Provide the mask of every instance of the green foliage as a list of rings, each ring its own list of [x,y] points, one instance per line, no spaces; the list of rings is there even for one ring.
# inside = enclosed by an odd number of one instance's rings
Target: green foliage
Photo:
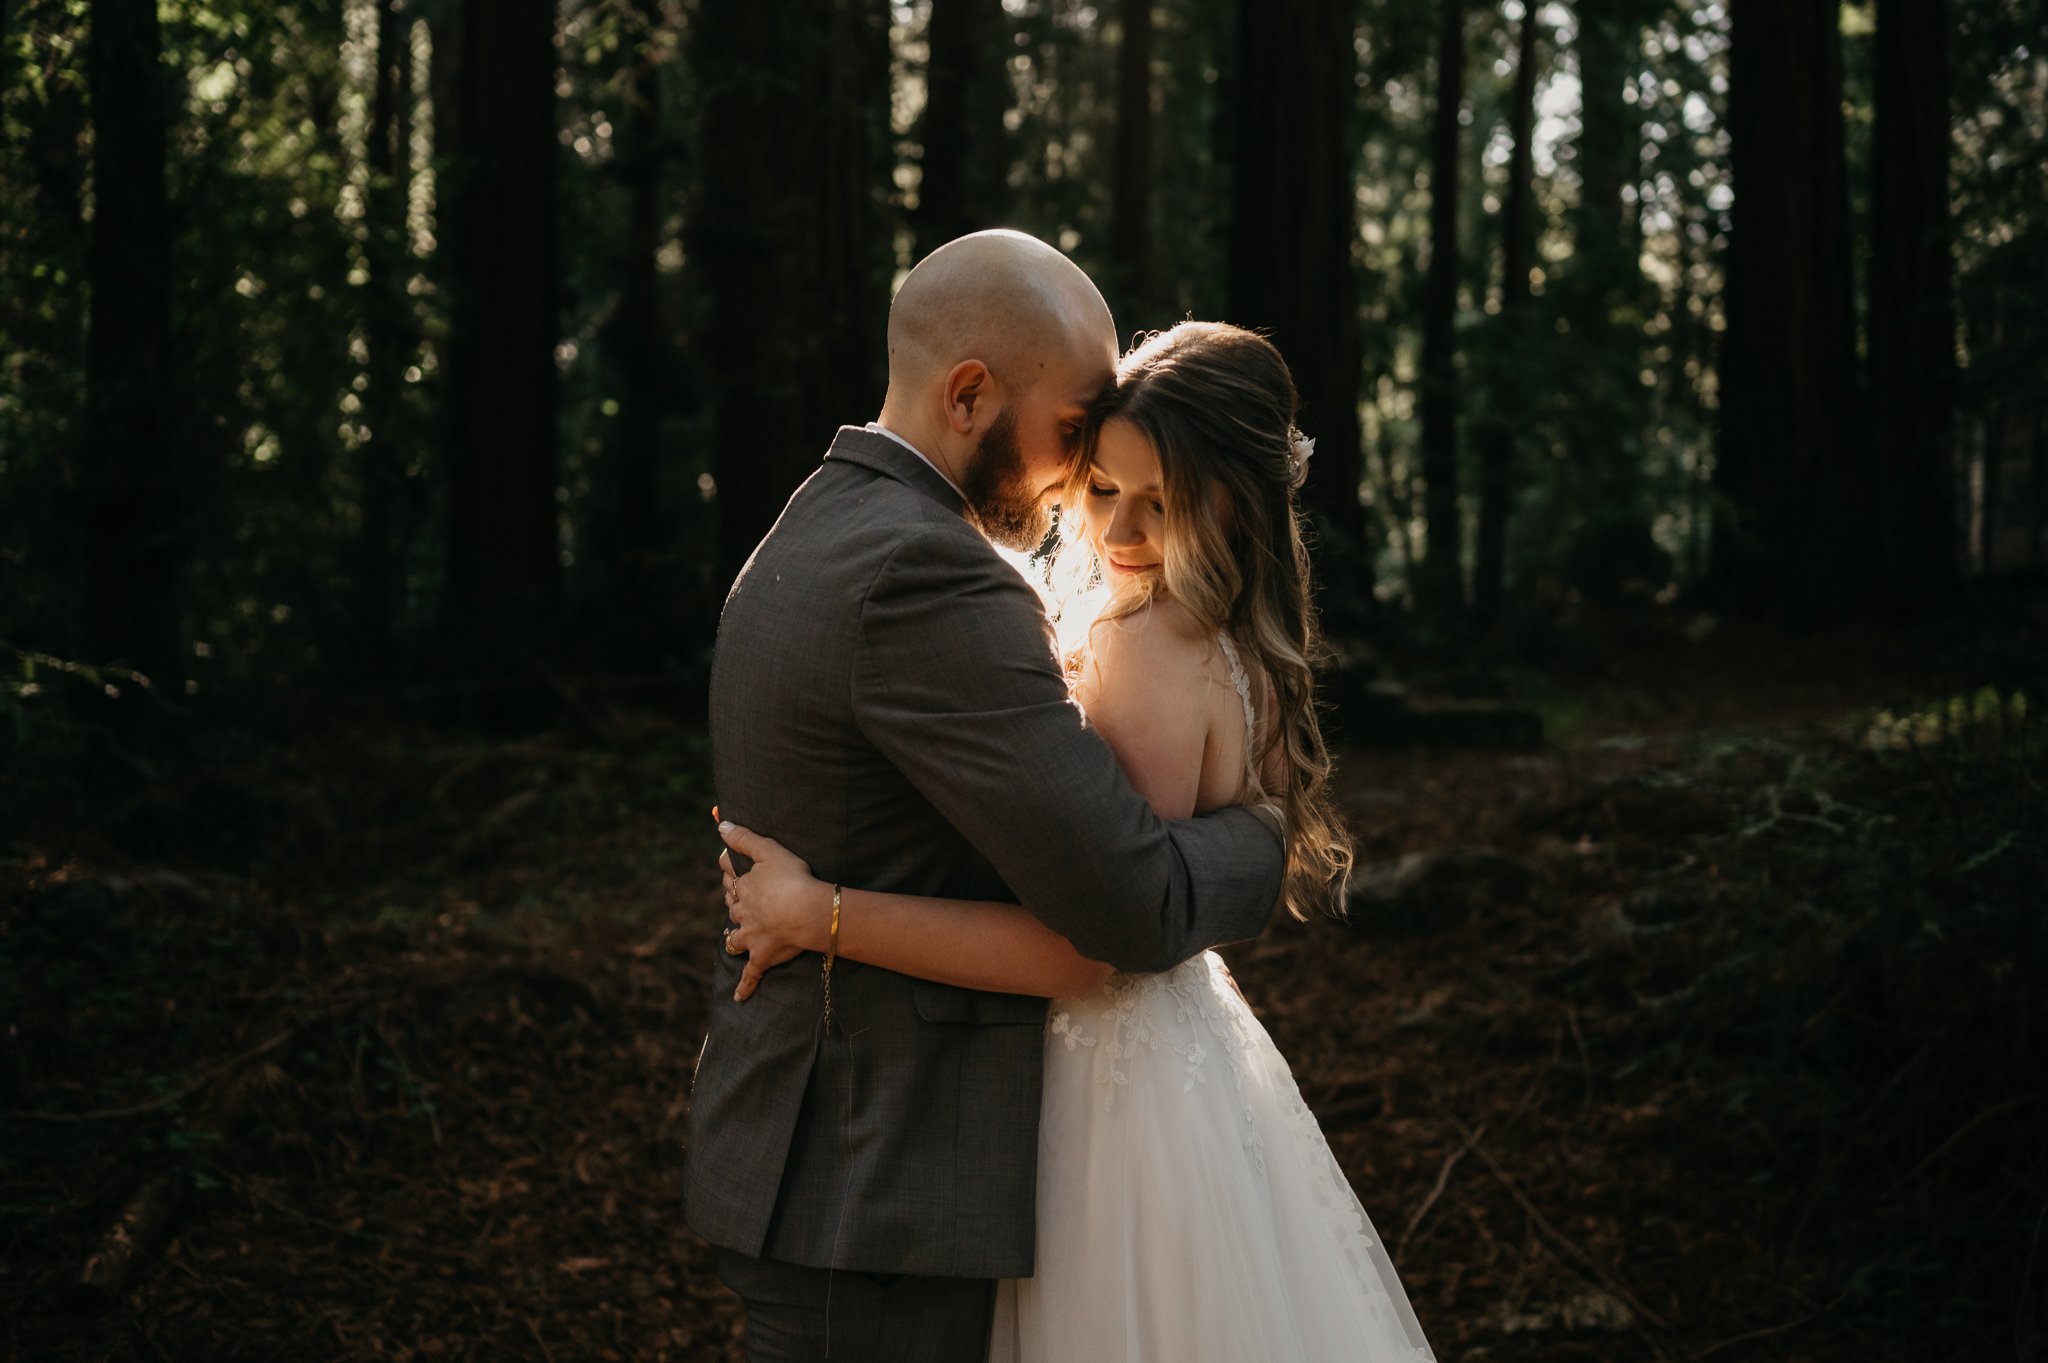
[[[182,0],[162,6],[173,260],[174,383],[165,418],[201,486],[183,628],[198,691],[420,669],[433,659],[444,547],[446,283],[438,217],[453,94],[448,58],[461,8],[448,0],[413,0],[399,26],[410,83],[409,201],[394,208],[368,167],[377,35],[374,7],[326,0]],[[1518,319],[1500,315],[1500,232],[1520,0],[1468,6],[1465,171],[1459,186],[1465,488],[1478,486],[1473,436],[1499,425],[1513,430],[1517,460],[1507,557],[1508,601],[1523,614],[1550,617],[1579,595],[1663,600],[1705,572],[1723,258],[1734,189],[1726,138],[1727,7],[1665,0],[1538,8],[1532,303]],[[700,214],[686,153],[702,109],[688,32],[696,10],[678,0],[578,0],[561,8],[558,45],[560,544],[573,620],[603,650],[636,633],[665,664],[694,658],[726,584],[714,577],[709,405],[704,282],[685,267],[685,231]],[[57,656],[78,656],[86,546],[74,531],[88,495],[78,449],[85,390],[92,143],[84,70],[87,4],[30,0],[10,7],[0,52],[0,476],[0,637]],[[1366,484],[1376,563],[1332,564],[1331,580],[1398,604],[1427,545],[1415,414],[1429,203],[1426,145],[1436,0],[1372,0],[1358,8],[1357,178]],[[1954,223],[1960,358],[1958,434],[1965,444],[2004,439],[2044,380],[2043,144],[2048,134],[2038,22],[2012,0],[1953,0]],[[1113,7],[1074,0],[1006,0],[990,40],[1002,47],[1005,141],[986,155],[1001,168],[1003,219],[1054,241],[1107,280],[1120,35]],[[1148,298],[1112,297],[1124,332],[1223,311],[1237,0],[1175,0],[1155,6],[1153,213],[1157,281]],[[640,69],[659,75],[652,147],[658,190],[660,572],[637,589],[609,548],[617,508],[630,194],[622,141]],[[1631,160],[1618,246],[1588,239],[1579,11],[1600,8],[1631,76],[1616,106]],[[899,267],[910,263],[928,0],[893,5],[895,172],[889,196]],[[362,656],[366,441],[384,445],[396,472],[391,541],[397,656]],[[1844,11],[1852,192],[1868,200],[1871,6]],[[372,373],[370,264],[392,242],[403,277],[396,373]],[[21,733],[23,696],[0,692],[0,733]],[[1370,628],[1370,602],[1346,598],[1332,622]]]
[[[2048,377],[2048,239],[2048,177],[2042,149],[2048,138],[2048,51],[2044,51],[2039,16],[2027,7],[1990,0],[1951,0],[1955,24],[1950,62],[1956,123],[1953,159],[1957,292],[1965,359],[1959,396],[1963,417],[1987,416],[1994,407],[2040,389]]]
[[[0,583],[0,636],[61,645],[58,629],[76,601],[71,555],[36,523],[72,494],[66,470],[48,455],[76,438],[84,387],[85,191],[85,89],[82,6],[45,1],[10,8],[0,48],[0,207]]]

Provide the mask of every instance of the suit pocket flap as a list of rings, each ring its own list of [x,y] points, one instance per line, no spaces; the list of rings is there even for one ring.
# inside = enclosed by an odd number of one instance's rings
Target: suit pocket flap
[[[1047,1000],[1039,996],[978,991],[927,981],[913,981],[913,998],[918,1015],[926,1021],[985,1025],[1016,1024],[1043,1025],[1046,1016]]]

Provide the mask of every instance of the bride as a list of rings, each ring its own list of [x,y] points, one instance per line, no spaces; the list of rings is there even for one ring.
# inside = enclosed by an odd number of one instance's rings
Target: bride
[[[1288,1067],[1213,951],[1153,976],[1113,973],[1015,905],[927,899],[827,885],[777,842],[728,823],[721,834],[755,866],[726,882],[734,948],[751,952],[740,999],[760,978],[754,962],[828,946],[837,916],[837,954],[928,980],[1052,997],[1045,1034],[1035,1277],[1001,1282],[988,1356],[992,1363],[1287,1363],[1409,1363],[1434,1359],[1381,1241],[1301,1098]],[[1224,323],[1182,322],[1125,355],[1116,386],[1091,417],[1087,446],[1060,499],[1079,531],[1054,559],[1072,695],[1161,818],[1182,818],[1233,803],[1276,802],[1290,832],[1283,902],[1297,918],[1333,905],[1351,857],[1327,788],[1330,765],[1316,718],[1309,658],[1315,634],[1296,500],[1312,445],[1292,425],[1298,399],[1283,359],[1262,336]]]

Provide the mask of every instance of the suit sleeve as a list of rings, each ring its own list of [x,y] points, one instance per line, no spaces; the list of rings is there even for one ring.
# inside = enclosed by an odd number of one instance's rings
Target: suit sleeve
[[[1163,822],[1124,778],[1106,744],[1085,723],[1054,663],[1043,613],[1029,586],[983,543],[950,526],[921,526],[889,555],[864,598],[852,709],[864,734],[990,862],[1026,908],[1090,957],[1129,971],[1162,971],[1215,944],[1253,937],[1263,930],[1279,892],[1284,858],[1278,837],[1251,812],[1235,808],[1188,820]]]

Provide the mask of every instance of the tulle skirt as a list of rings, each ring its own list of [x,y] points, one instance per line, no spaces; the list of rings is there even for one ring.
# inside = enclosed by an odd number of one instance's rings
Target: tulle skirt
[[[1434,1359],[1383,1245],[1300,1096],[1288,1066],[1230,982],[1217,955],[1209,951],[1161,975],[1117,975],[1094,997],[1056,1000],[1048,1016],[1037,1194],[1036,1276],[1000,1282],[989,1357],[993,1363],[1429,1363]]]

